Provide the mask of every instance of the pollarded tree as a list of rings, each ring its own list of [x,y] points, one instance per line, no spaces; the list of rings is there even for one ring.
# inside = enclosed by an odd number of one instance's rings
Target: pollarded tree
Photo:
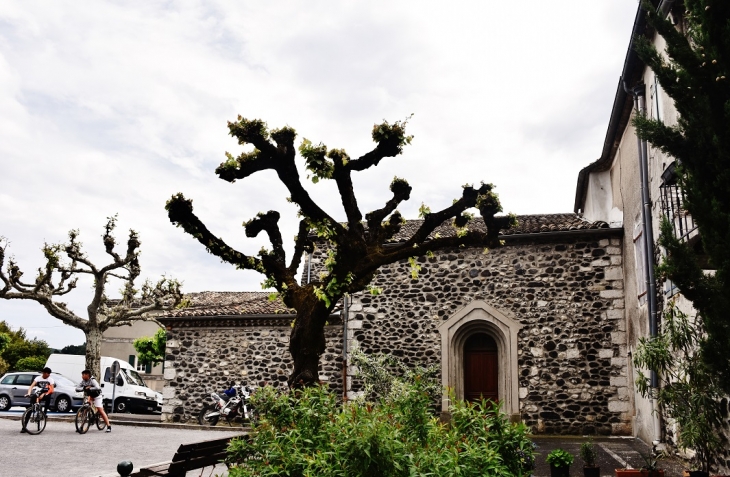
[[[231,133],[241,145],[250,144],[255,148],[236,157],[227,153],[227,160],[216,169],[217,176],[231,183],[263,170],[273,170],[290,194],[289,200],[299,207],[300,220],[292,258],[288,265],[278,222],[281,215],[275,211],[260,213],[244,225],[247,237],[255,237],[264,231],[271,242],[271,250],[262,249],[257,256],[250,256],[235,250],[211,232],[193,212],[192,201],[179,194],[172,197],[166,205],[171,222],[181,227],[205,246],[210,253],[241,269],[256,270],[266,276],[265,286],[275,288],[287,306],[297,311],[289,346],[295,367],[288,379],[289,387],[306,386],[317,382],[319,359],[325,348],[324,325],[335,305],[344,295],[367,289],[379,267],[443,248],[463,246],[495,247],[500,245],[498,235],[501,228],[508,227],[514,220],[513,216],[494,217],[503,210],[492,185],[464,186],[461,197],[443,210],[432,212],[422,206],[423,222],[410,238],[401,243],[389,243],[404,221],[396,206],[410,197],[411,187],[404,179],[395,178],[390,185],[392,196],[383,207],[368,213],[363,217],[353,189],[352,174],[378,165],[383,158],[398,156],[413,137],[405,135],[406,122],[385,123],[374,126],[372,133],[376,148],[358,158],[351,158],[343,149],[331,149],[304,139],[298,149],[314,182],[331,179],[337,186],[346,217],[346,223],[340,223],[314,201],[303,186],[296,164],[295,131],[289,127],[269,131],[264,121],[239,118],[227,124]],[[312,231],[329,245],[325,271],[309,283],[300,284],[296,276],[303,254],[313,249]],[[466,210],[477,207],[486,225],[486,231],[471,230],[466,227],[472,216]],[[451,219],[460,232],[447,237],[431,236],[435,229]]]
[[[686,31],[681,31],[667,19],[661,17],[649,3],[644,4],[649,22],[666,41],[667,59],[656,50],[652,43],[643,37],[638,39],[637,54],[656,74],[662,87],[673,100],[679,115],[678,123],[673,126],[640,115],[634,122],[639,136],[678,160],[679,182],[686,197],[685,207],[698,226],[701,243],[700,252],[674,237],[671,224],[663,223],[660,242],[667,251],[667,256],[660,269],[661,274],[671,279],[699,313],[707,334],[700,344],[704,362],[718,375],[726,393],[730,391],[730,266],[730,2],[714,0],[684,0]],[[708,263],[714,274],[705,273],[701,264]]]
[[[182,303],[183,296],[178,281],[163,277],[155,283],[146,281],[138,291],[135,287],[135,281],[140,275],[139,255],[141,243],[136,232],[130,229],[125,255],[115,252],[116,240],[113,234],[117,217],[110,217],[106,225],[103,242],[107,254],[113,258],[110,264],[100,267],[91,262],[82,249],[82,245],[78,240],[78,230],[69,231],[69,241],[64,244],[45,244],[42,249],[46,264],[40,268],[33,282],[23,281],[23,273],[13,259],[9,257],[7,267],[3,271],[8,244],[7,240],[0,240],[0,298],[36,301],[44,307],[50,315],[73,327],[83,330],[86,337],[86,367],[98,373],[100,369],[100,349],[102,333],[110,327],[130,325],[135,321],[154,321],[153,311],[172,309]],[[82,274],[93,277],[93,297],[87,308],[87,317],[83,318],[72,311],[58,299],[76,288],[77,280]],[[107,297],[106,291],[111,279],[122,281],[121,299],[112,300]]]

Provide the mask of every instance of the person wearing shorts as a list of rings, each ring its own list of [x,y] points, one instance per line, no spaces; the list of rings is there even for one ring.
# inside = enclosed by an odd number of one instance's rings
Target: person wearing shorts
[[[31,400],[31,405],[38,401],[43,401],[44,405],[45,413],[48,414],[52,393],[54,392],[55,382],[52,377],[50,377],[52,370],[46,366],[43,370],[41,375],[36,377],[29,387],[25,397],[31,396]],[[43,393],[37,396],[31,395],[32,390],[37,387],[42,389]],[[27,422],[23,422],[21,433],[26,432],[26,426]]]
[[[111,432],[111,425],[103,406],[103,400],[100,386],[96,379],[92,377],[90,370],[86,369],[82,371],[82,380],[79,384],[76,389],[77,392],[83,392],[89,396],[93,402],[93,405],[101,416],[107,425],[106,432]]]

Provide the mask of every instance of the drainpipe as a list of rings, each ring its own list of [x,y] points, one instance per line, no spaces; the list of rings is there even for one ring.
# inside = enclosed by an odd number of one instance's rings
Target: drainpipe
[[[675,1],[676,0],[662,0],[657,8],[657,12],[659,13],[661,17],[666,18],[666,17],[671,9]]]
[[[656,283],[654,272],[654,243],[650,193],[649,184],[647,142],[637,137],[637,142],[639,154],[639,166],[641,187],[643,231],[645,250],[646,287],[648,300],[650,337],[655,338],[658,333],[657,298]],[[642,83],[629,90],[624,81],[624,89],[634,97],[634,104],[637,114],[644,115],[646,110],[645,93],[645,85]],[[661,440],[661,419],[656,399],[652,399],[652,403],[654,419],[654,433],[656,438]],[[658,376],[654,370],[650,370],[651,387],[655,389],[659,387]]]
[[[306,282],[308,285],[311,281],[311,263],[313,252],[309,252],[307,256],[307,280]]]
[[[347,326],[349,314],[349,297],[346,293],[343,298],[343,309],[342,313],[343,319],[343,346],[342,365],[343,387],[343,400],[347,400],[347,368],[348,364],[347,355],[347,333],[348,331]]]

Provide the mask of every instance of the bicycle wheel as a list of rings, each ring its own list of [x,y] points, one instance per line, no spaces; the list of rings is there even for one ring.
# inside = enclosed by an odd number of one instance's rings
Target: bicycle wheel
[[[75,423],[77,431],[82,434],[86,433],[90,427],[91,411],[89,407],[83,407],[76,413]]]
[[[96,425],[97,429],[100,431],[104,430],[106,427],[106,423],[103,419],[99,412],[98,411],[94,413],[94,418]]]
[[[30,434],[36,435],[42,433],[46,426],[46,415],[40,408],[36,409],[31,408],[25,412],[30,411],[30,417],[26,425],[26,431]]]

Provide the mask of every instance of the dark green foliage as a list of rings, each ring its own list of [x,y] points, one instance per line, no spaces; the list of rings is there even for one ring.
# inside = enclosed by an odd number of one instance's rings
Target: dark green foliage
[[[725,391],[730,392],[730,131],[730,10],[730,2],[715,0],[685,0],[687,22],[685,35],[667,20],[658,16],[654,8],[645,3],[649,23],[666,39],[669,61],[665,60],[645,37],[637,39],[637,54],[655,72],[664,90],[674,101],[680,117],[676,126],[668,126],[659,121],[638,116],[634,121],[639,136],[680,161],[679,182],[687,197],[686,208],[698,225],[701,239],[701,250],[692,249],[672,236],[671,224],[663,223],[660,244],[667,250],[667,256],[659,270],[660,277],[672,280],[701,316],[707,335],[699,344],[703,361],[718,377]],[[712,276],[704,274],[700,264],[706,261],[715,272]]]
[[[343,403],[323,386],[310,387],[281,394],[269,386],[260,389],[253,395],[253,403],[261,414],[261,419],[248,440],[234,440],[229,449],[229,461],[237,466],[229,471],[232,477],[256,476],[383,477],[424,475],[441,476],[528,476],[534,468],[534,446],[527,436],[527,429],[523,424],[511,424],[497,405],[490,402],[472,404],[452,399],[451,422],[447,425],[440,422],[432,412],[434,381],[427,375],[419,376],[417,368],[399,377],[388,372],[389,368],[404,371],[399,363],[377,357],[367,357],[360,354],[358,360],[360,369],[369,368],[361,376],[370,390],[378,390],[375,402],[364,398]]]
[[[26,331],[21,327],[17,331],[13,331],[5,321],[0,321],[0,334],[7,336],[10,339],[0,353],[0,357],[5,363],[9,371],[14,371],[19,370],[18,365],[19,361],[25,358],[35,358],[42,359],[44,366],[48,357],[51,353],[51,349],[45,341],[36,339],[28,340],[26,337]]]
[[[47,357],[39,356],[32,356],[19,359],[15,366],[16,371],[33,371],[40,372],[44,368],[47,361]]]
[[[150,364],[156,365],[164,360],[166,345],[167,335],[165,330],[160,329],[152,336],[143,337],[134,340],[133,345],[138,354],[138,358],[139,362],[145,365]]]
[[[60,351],[61,354],[82,355],[86,354],[86,342],[80,345],[68,345],[62,348]]]
[[[694,460],[705,471],[709,470],[709,463],[723,447],[717,431],[723,420],[717,403],[723,395],[718,377],[706,365],[700,355],[696,353],[697,346],[704,340],[704,330],[699,318],[692,320],[672,303],[664,314],[661,333],[655,338],[641,338],[633,359],[637,374],[636,385],[639,392],[646,398],[656,398],[660,408],[680,426],[677,443],[681,448],[692,449],[696,452]],[[640,369],[654,369],[663,379],[662,386],[658,388],[651,388],[649,379]]]
[[[582,443],[580,449],[580,456],[583,461],[585,466],[590,467],[594,467],[597,456],[597,452],[594,444],[591,438],[587,441]]]
[[[546,459],[547,463],[555,467],[568,467],[572,465],[574,459],[573,455],[566,451],[562,449],[555,449],[549,453]]]
[[[229,449],[229,460],[238,465],[230,470],[231,477],[256,476],[315,476],[381,477],[423,475],[446,476],[493,476],[516,477],[529,475],[534,465],[533,446],[526,436],[527,430],[522,424],[511,424],[498,406],[491,403],[469,404],[455,401],[451,426],[442,424],[428,412],[429,396],[418,383],[414,383],[397,400],[375,404],[360,402],[338,403],[337,396],[320,386],[279,394],[271,387],[262,388],[256,393],[254,402],[263,417],[249,440],[234,440]]]

